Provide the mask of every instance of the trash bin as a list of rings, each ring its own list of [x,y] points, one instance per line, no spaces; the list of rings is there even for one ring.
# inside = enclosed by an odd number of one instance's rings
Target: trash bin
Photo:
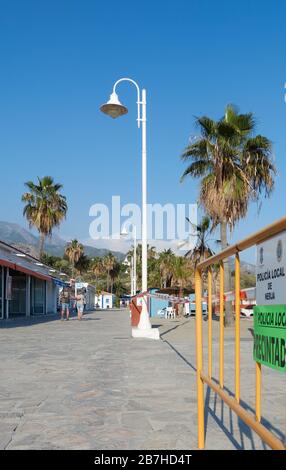
[[[133,327],[137,327],[139,323],[141,311],[142,309],[141,305],[138,305],[137,298],[138,297],[133,297],[130,303],[131,321],[131,326]]]

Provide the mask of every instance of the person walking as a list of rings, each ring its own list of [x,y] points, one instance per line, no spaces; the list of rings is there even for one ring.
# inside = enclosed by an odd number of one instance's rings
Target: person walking
[[[71,292],[69,287],[64,287],[60,295],[61,313],[61,320],[64,320],[65,313],[67,322],[69,319],[69,313],[71,297]]]
[[[76,303],[78,316],[78,320],[81,320],[83,315],[84,308],[84,304],[85,298],[84,294],[82,290],[81,290],[77,292],[76,299]]]
[[[83,289],[84,303],[84,311],[86,310],[87,298],[87,292],[85,288]]]

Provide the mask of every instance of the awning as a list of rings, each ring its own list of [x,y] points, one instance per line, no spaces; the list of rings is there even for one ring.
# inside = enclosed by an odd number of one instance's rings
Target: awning
[[[43,280],[47,280],[50,281],[51,279],[51,277],[38,272],[36,272],[20,265],[15,264],[13,269],[20,271],[27,274],[38,278]]]
[[[8,267],[14,269],[15,269],[15,264],[6,260],[0,259],[0,266],[3,266]]]
[[[51,277],[47,275],[34,271],[25,267],[21,265],[16,264],[6,260],[0,259],[0,266],[3,266],[11,268],[11,269],[19,271],[29,275],[33,276],[42,280],[51,280]]]
[[[59,279],[53,277],[52,279],[55,285],[62,287],[68,287],[69,285],[69,283]]]

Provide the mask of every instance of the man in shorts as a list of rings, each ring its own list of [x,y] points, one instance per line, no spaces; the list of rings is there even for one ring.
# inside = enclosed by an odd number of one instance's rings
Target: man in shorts
[[[78,320],[81,320],[83,315],[84,307],[84,301],[85,299],[83,290],[82,289],[78,291],[76,297],[76,301],[78,316]]]
[[[69,313],[71,297],[71,292],[69,287],[64,287],[60,295],[61,313],[61,320],[64,320],[64,316],[66,313],[66,319],[68,322],[69,318]]]

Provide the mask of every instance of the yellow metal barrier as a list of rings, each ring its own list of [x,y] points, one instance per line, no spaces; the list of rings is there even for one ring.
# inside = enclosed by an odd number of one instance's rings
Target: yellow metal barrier
[[[261,419],[261,379],[262,375],[261,364],[256,361],[256,390],[255,417],[241,406],[240,404],[240,261],[239,252],[251,247],[272,237],[278,234],[286,229],[286,217],[285,217],[215,255],[198,264],[196,269],[195,276],[196,318],[197,391],[198,421],[198,448],[203,450],[205,443],[204,414],[204,384],[207,384],[249,427],[261,437],[261,439],[273,449],[278,450],[286,450],[284,444],[265,427],[260,423]],[[233,399],[224,389],[224,269],[223,260],[235,254],[235,395]],[[220,307],[219,344],[219,385],[212,380],[212,271],[211,267],[219,262],[220,293],[219,291]],[[208,271],[208,333],[208,376],[203,372],[203,346],[202,323],[202,272],[206,270]]]

